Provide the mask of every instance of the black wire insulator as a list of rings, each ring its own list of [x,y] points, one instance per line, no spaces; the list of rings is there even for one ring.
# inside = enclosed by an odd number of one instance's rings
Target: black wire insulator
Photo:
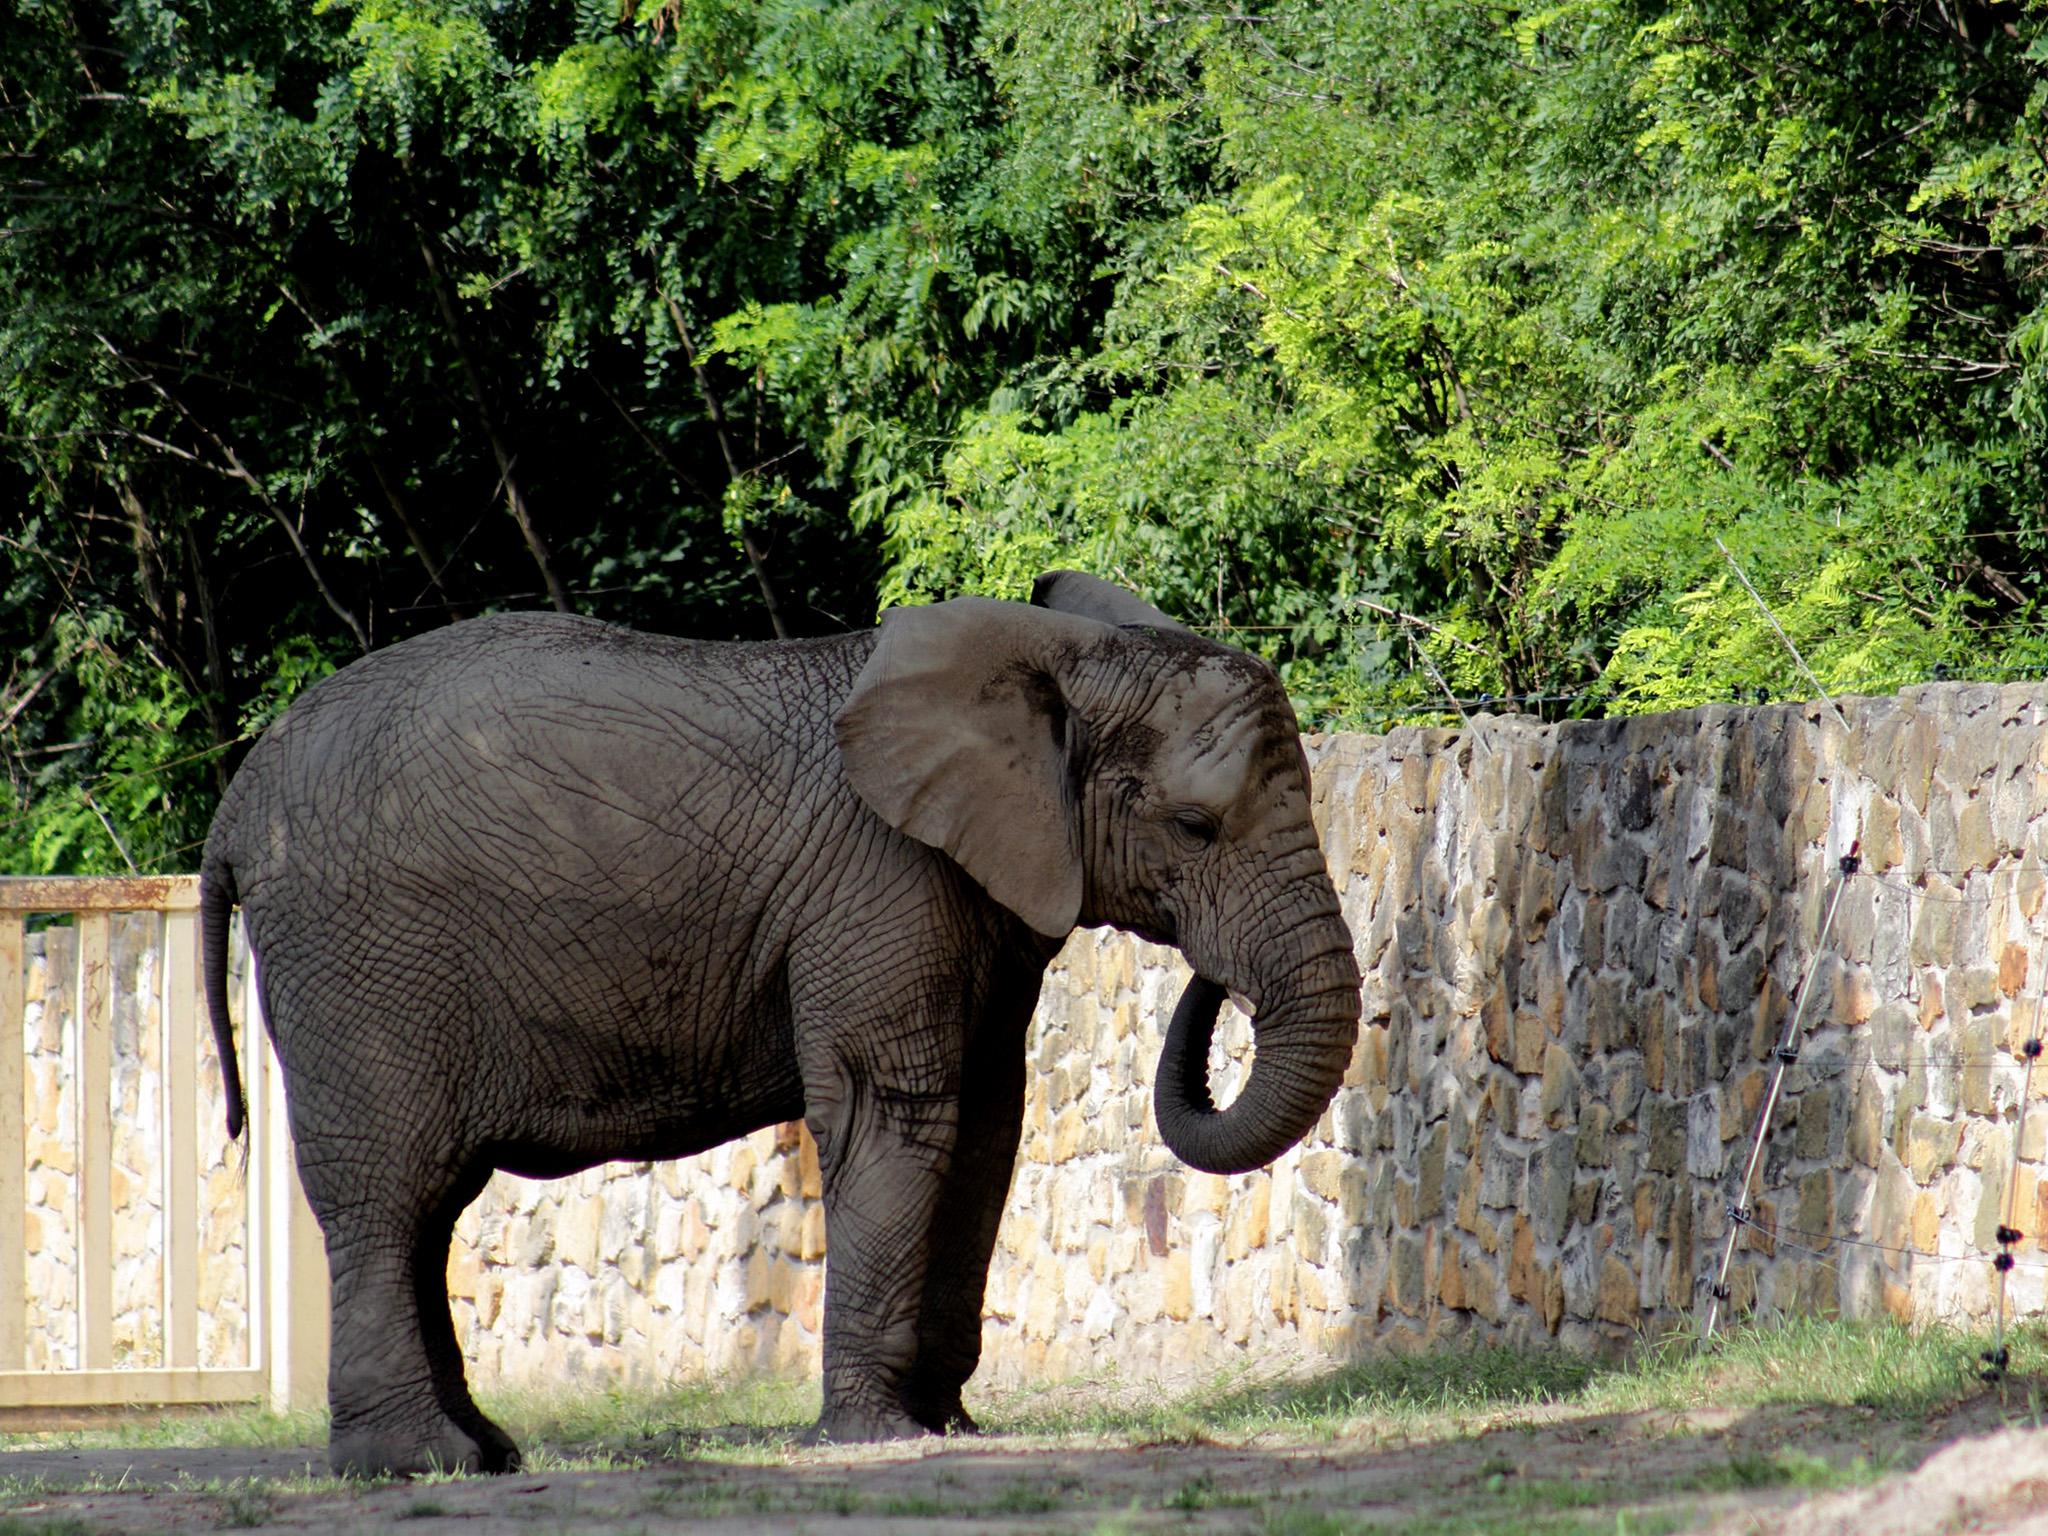
[[[1853,852],[1842,856],[1839,862],[1839,870],[1844,877],[1855,875],[1860,869],[1860,857]]]
[[[1979,1357],[1996,1371],[2004,1371],[2009,1364],[2009,1351],[2003,1345],[1995,1349],[1982,1352]]]
[[[1731,1221],[1739,1225],[1751,1225],[1751,1212],[1747,1207],[1734,1203],[1730,1203],[1727,1208],[1727,1214]]]
[[[1994,1269],[2001,1273],[2010,1272],[2014,1267],[2015,1263],[2014,1256],[2008,1252],[2002,1252],[1993,1259]]]
[[[1996,1241],[2003,1246],[2008,1246],[2016,1244],[2022,1240],[2025,1234],[2019,1230],[2001,1224],[1996,1230]]]
[[[1772,1054],[1774,1058],[1788,1065],[1798,1062],[1800,1052],[1797,1045],[1780,1045],[1773,1050]]]
[[[1716,1283],[1710,1287],[1710,1293],[1716,1299],[1724,1302],[1731,1299],[1730,1288],[1725,1284]]]
[[[2043,1041],[2039,1038],[2032,1038],[2023,1043],[2021,1050],[2022,1056],[2030,1060],[2040,1057],[2043,1050]]]

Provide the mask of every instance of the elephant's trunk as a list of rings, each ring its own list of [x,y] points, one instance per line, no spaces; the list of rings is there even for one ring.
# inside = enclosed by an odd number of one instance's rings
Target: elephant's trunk
[[[1334,936],[1324,933],[1309,957],[1262,986],[1258,1011],[1253,1020],[1255,1052],[1251,1073],[1241,1093],[1227,1109],[1216,1110],[1208,1085],[1208,1052],[1225,988],[1197,973],[1186,985],[1169,1025],[1156,1076],[1155,1111],[1162,1139],[1184,1163],[1218,1175],[1246,1172],[1266,1164],[1308,1133],[1334,1096],[1346,1071],[1355,1044],[1361,1008],[1360,978],[1342,920],[1333,920]]]

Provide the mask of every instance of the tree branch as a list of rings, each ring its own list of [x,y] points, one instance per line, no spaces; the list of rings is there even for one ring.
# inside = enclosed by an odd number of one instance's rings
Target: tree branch
[[[283,530],[323,601],[348,629],[365,655],[371,648],[367,633],[351,611],[335,595],[295,523],[269,494],[263,483],[245,467],[234,449],[197,418],[195,414],[152,375],[143,372],[104,336],[95,333],[96,340],[139,381],[175,410],[196,431],[211,444],[226,466],[221,472],[242,482]],[[183,455],[199,462],[197,455]]]
[[[513,471],[515,458],[505,443],[482,386],[482,380],[463,337],[459,314],[438,260],[423,228],[415,218],[413,224],[418,248],[429,277],[429,285],[453,347],[476,414],[494,454],[509,509],[520,530],[554,608],[564,613],[574,611],[568,592],[554,570],[548,548],[535,523],[523,491]]]
[[[665,290],[658,290],[671,318],[694,378],[698,392],[713,426],[728,473],[730,484],[737,484],[748,472],[741,470],[730,439],[724,414],[703,367],[679,305]],[[743,549],[759,588],[775,635],[779,639],[790,638],[777,593],[768,575],[762,553],[742,520],[739,531]]]

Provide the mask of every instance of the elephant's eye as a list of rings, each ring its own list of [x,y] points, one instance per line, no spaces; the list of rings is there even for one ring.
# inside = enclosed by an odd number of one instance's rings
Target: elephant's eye
[[[1213,844],[1219,835],[1219,830],[1214,820],[1207,813],[1194,810],[1187,810],[1176,813],[1172,818],[1172,824],[1177,830],[1192,841],[1202,846]]]

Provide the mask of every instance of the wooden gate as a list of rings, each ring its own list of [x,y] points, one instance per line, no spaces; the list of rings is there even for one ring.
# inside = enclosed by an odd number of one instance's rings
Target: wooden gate
[[[111,1406],[263,1401],[276,1408],[317,1407],[325,1398],[328,1289],[324,1249],[293,1167],[277,1063],[260,1026],[254,963],[239,963],[239,1053],[251,1111],[245,1149],[229,1148],[222,1118],[198,1114],[203,1094],[219,1109],[211,1050],[199,979],[197,877],[0,879],[0,1420],[17,1424]],[[202,1308],[203,1271],[217,1292],[234,1292],[232,1329]],[[202,1213],[202,1183],[226,1204]],[[117,1272],[127,1308],[117,1329]]]

